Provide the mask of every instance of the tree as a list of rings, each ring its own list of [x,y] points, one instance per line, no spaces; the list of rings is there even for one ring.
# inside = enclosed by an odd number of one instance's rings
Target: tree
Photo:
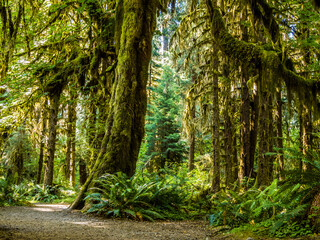
[[[182,96],[178,93],[179,87],[175,81],[173,71],[168,66],[164,66],[162,76],[158,82],[158,86],[154,86],[150,87],[152,92],[150,96],[151,100],[146,120],[146,155],[145,157],[149,160],[148,165],[156,170],[163,169],[166,165],[169,166],[175,163],[181,164],[184,155],[185,147],[180,138],[180,131],[181,127],[178,122],[178,116],[180,108],[180,103]]]
[[[93,180],[107,172],[112,173],[120,171],[130,176],[134,173],[140,147],[144,134],[144,124],[146,109],[146,89],[149,63],[151,58],[152,39],[155,28],[156,20],[156,10],[161,6],[159,1],[131,0],[129,1],[117,1],[116,14],[115,39],[117,58],[117,64],[115,72],[115,81],[113,87],[112,96],[109,105],[109,111],[106,124],[106,131],[97,160],[86,182],[82,187],[80,192],[77,198],[71,206],[72,209],[78,207],[82,200],[84,194]]]

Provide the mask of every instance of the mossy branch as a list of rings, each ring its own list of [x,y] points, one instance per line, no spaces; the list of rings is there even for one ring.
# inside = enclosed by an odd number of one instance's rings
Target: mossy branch
[[[221,51],[236,62],[240,61],[247,64],[252,68],[259,69],[263,68],[267,69],[275,74],[285,81],[287,87],[294,91],[299,90],[299,91],[304,90],[316,93],[319,92],[319,84],[317,80],[307,79],[301,76],[293,71],[288,69],[285,63],[288,59],[282,59],[282,55],[281,52],[266,50],[259,46],[239,40],[232,36],[228,31],[223,20],[219,9],[213,5],[211,0],[207,0],[207,4],[209,12],[211,25],[211,32]]]
[[[264,26],[268,31],[270,35],[272,40],[274,43],[279,42],[280,33],[278,24],[273,15],[273,10],[265,0],[245,0],[245,1],[249,6],[251,10],[253,13],[254,18],[258,20],[261,20]]]

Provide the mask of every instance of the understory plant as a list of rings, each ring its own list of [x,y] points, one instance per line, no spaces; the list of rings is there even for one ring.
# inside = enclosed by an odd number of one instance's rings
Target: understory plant
[[[304,154],[299,153],[292,149],[286,149],[287,154],[290,154],[289,158],[297,158],[296,160],[302,161],[308,166],[306,170],[292,170],[286,172],[286,179],[280,183],[276,178],[267,188],[257,188],[254,186],[245,191],[241,192],[230,190],[222,191],[213,195],[210,200],[212,205],[211,212],[208,216],[211,225],[218,226],[223,225],[227,225],[233,228],[243,229],[248,228],[260,234],[267,234],[273,237],[295,237],[307,235],[319,230],[319,203],[315,203],[314,198],[320,195],[320,158],[317,152],[311,150]]]
[[[154,178],[148,179],[135,176],[128,178],[124,173],[118,173],[116,174],[107,174],[101,177],[95,182],[95,186],[90,190],[91,192],[86,198],[90,204],[91,207],[89,208],[88,213],[96,213],[105,216],[127,218],[138,220],[148,220],[152,221],[156,219],[163,219],[168,217],[168,213],[179,212],[183,200],[176,188],[163,180]]]
[[[15,194],[14,189],[10,183],[3,177],[0,177],[0,206],[13,205],[21,205],[21,201],[17,195]]]
[[[305,187],[300,184],[288,185],[280,185],[276,179],[269,186],[262,190],[254,187],[241,193],[230,190],[223,191],[212,196],[212,213],[208,215],[210,224],[216,226],[227,225],[233,228],[238,228],[241,230],[247,228],[260,234],[266,234],[273,237],[300,236],[311,234],[312,230],[309,219],[305,217],[306,213],[309,208],[309,203],[305,199],[304,191]]]

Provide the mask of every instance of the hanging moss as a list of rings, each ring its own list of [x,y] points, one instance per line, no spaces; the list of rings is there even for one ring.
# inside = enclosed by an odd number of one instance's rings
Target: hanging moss
[[[211,31],[214,38],[222,52],[232,59],[236,62],[246,62],[250,68],[260,69],[262,67],[267,69],[275,74],[286,83],[287,88],[292,92],[300,92],[304,91],[312,96],[310,93],[313,93],[313,97],[308,104],[309,105],[318,106],[318,99],[315,97],[320,90],[320,86],[318,82],[312,79],[307,79],[292,71],[292,62],[286,59],[282,59],[284,55],[280,52],[266,50],[262,47],[258,46],[254,44],[245,42],[237,39],[230,34],[226,28],[219,9],[214,7],[211,1],[207,0],[207,4],[211,21]]]

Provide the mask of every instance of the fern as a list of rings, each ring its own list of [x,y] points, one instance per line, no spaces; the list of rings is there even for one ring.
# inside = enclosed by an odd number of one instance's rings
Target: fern
[[[159,182],[152,180],[145,182],[135,176],[129,179],[124,173],[117,173],[116,175],[108,174],[104,175],[96,181],[96,186],[90,189],[91,193],[85,198],[91,205],[91,206],[87,213],[95,213],[107,216],[129,218],[137,220],[148,220],[152,221],[155,219],[162,219],[165,217],[160,213],[164,209],[169,209],[171,204],[180,204],[172,200],[177,197],[178,193],[170,186],[161,181]]]

